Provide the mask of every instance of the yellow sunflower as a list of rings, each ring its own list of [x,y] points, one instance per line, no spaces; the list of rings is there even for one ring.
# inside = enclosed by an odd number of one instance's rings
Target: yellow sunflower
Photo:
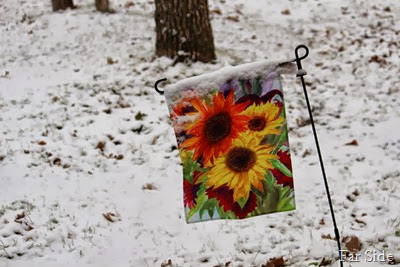
[[[254,137],[263,137],[269,134],[278,134],[280,133],[279,129],[284,121],[284,118],[280,117],[279,118],[280,108],[273,103],[267,102],[268,103],[258,104],[260,105],[254,104],[248,107],[242,114],[246,115],[250,117],[248,124],[248,129],[252,133]]]
[[[206,183],[207,188],[211,187],[218,188],[225,185],[233,190],[233,198],[236,203],[241,198],[247,199],[251,190],[251,186],[263,192],[263,187],[261,182],[264,178],[266,169],[273,169],[273,167],[269,160],[279,158],[275,155],[270,155],[273,148],[268,145],[259,145],[257,140],[251,135],[241,135],[240,137],[234,140],[230,149],[224,154],[215,160],[215,164],[211,166],[208,176],[209,178]]]

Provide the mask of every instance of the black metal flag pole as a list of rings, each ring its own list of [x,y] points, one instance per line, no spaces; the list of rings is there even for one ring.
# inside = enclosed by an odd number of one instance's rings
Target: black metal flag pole
[[[298,71],[296,77],[300,77],[307,106],[308,111],[311,123],[313,133],[315,141],[323,177],[327,196],[334,227],[334,231],[337,243],[339,254],[339,258],[340,266],[343,267],[342,256],[342,252],[341,248],[339,231],[338,230],[334,212],[327,179],[325,171],[322,157],[316,130],[311,109],[305,84],[303,76],[304,76],[308,73],[301,67],[301,60],[306,58],[309,54],[309,50],[307,46],[303,45],[296,46],[295,53],[296,58],[295,60],[297,64]],[[301,57],[299,57],[298,52],[301,48],[305,49],[305,54]]]

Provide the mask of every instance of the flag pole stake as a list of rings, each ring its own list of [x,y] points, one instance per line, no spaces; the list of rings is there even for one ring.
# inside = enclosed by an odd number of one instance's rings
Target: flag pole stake
[[[338,230],[336,221],[332,202],[329,188],[322,157],[318,139],[316,130],[310,105],[305,83],[303,78],[307,73],[303,68],[302,70],[301,60],[305,59],[309,55],[309,50],[307,46],[303,45],[300,45],[295,48],[295,54],[296,58],[295,60],[297,64],[298,71],[296,77],[300,77],[307,106],[313,133],[318,154],[321,169],[324,181],[327,196],[333,223],[335,236],[336,238],[338,249],[340,266],[343,267],[342,254],[339,231]],[[305,49],[305,54],[301,57],[299,57],[298,52],[301,49]]]

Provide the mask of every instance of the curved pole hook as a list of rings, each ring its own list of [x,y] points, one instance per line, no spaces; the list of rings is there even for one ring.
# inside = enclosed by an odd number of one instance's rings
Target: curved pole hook
[[[167,78],[162,78],[164,79],[160,79],[155,82],[154,87],[157,92],[162,95],[164,94],[164,91],[159,90],[158,85],[159,83],[167,81]]]
[[[309,54],[309,50],[307,46],[303,44],[299,45],[295,48],[295,54],[296,58],[295,60],[297,64],[298,71],[302,70],[301,60],[305,59],[308,55]],[[305,54],[301,57],[299,57],[298,52],[301,49],[305,49]]]
[[[309,54],[309,50],[307,46],[303,44],[299,45],[295,48],[296,61],[297,60],[301,60],[305,59],[308,55]],[[301,57],[299,58],[298,54],[298,50],[302,48],[306,49],[305,50],[305,54]]]

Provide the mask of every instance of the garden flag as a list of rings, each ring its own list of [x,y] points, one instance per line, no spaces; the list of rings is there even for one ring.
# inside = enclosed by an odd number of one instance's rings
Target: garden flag
[[[227,67],[209,74],[188,78],[166,88],[165,93],[183,167],[183,198],[187,223],[219,219],[241,219],[259,215],[295,209],[293,179],[283,94],[280,73],[295,73],[294,63],[264,61],[232,67]]]

